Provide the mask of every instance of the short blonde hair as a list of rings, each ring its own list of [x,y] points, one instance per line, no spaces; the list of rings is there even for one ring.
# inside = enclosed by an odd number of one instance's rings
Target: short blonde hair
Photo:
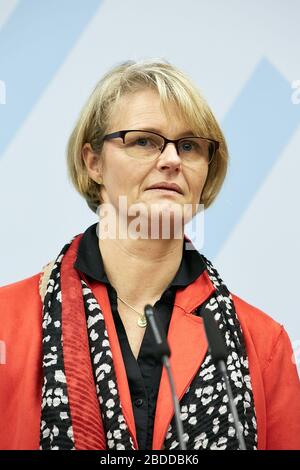
[[[78,120],[68,142],[67,153],[68,174],[77,191],[85,198],[90,208],[95,212],[100,203],[100,185],[89,177],[85,163],[82,157],[82,149],[85,143],[89,143],[94,151],[100,155],[103,143],[103,138],[109,127],[111,116],[120,99],[125,95],[149,88],[156,90],[160,97],[162,106],[166,114],[168,114],[168,105],[175,104],[182,118],[190,127],[195,134],[219,141],[220,145],[209,167],[207,179],[199,202],[206,208],[212,204],[220,190],[227,171],[228,161],[228,151],[224,136],[210,108],[192,81],[182,72],[165,60],[150,59],[136,62],[128,61],[114,67],[99,81],[82,110]]]

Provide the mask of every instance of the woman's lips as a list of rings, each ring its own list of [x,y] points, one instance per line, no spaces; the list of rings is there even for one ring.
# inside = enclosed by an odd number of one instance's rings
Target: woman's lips
[[[174,192],[178,194],[181,194],[177,191],[172,189],[162,188],[151,188],[147,190],[150,191],[161,191],[166,192],[164,191],[170,192]]]
[[[148,188],[146,189],[149,190],[158,190],[171,192],[170,191],[180,194],[183,194],[183,192],[178,184],[177,184],[173,182],[160,182],[154,184]]]

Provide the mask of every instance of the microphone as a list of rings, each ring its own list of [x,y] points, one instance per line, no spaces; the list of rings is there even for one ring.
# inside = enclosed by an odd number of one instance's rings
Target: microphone
[[[157,347],[156,355],[163,365],[165,367],[170,385],[174,411],[177,433],[179,442],[179,446],[180,450],[186,450],[186,445],[183,439],[183,427],[180,415],[180,411],[178,399],[176,395],[175,387],[173,377],[169,360],[171,353],[166,337],[165,333],[159,328],[159,325],[155,318],[154,313],[153,307],[148,303],[144,308],[144,312],[147,319],[149,323],[154,336]]]
[[[240,450],[246,450],[246,447],[243,435],[240,428],[240,423],[236,406],[234,400],[230,383],[228,378],[226,364],[228,353],[226,345],[217,325],[213,315],[206,311],[205,311],[204,304],[201,308],[200,312],[203,319],[207,339],[212,360],[221,373],[225,382],[225,385],[229,401],[229,404],[233,419]]]

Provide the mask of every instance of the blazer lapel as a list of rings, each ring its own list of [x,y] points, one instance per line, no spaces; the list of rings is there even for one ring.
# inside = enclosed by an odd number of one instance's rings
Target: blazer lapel
[[[168,341],[171,352],[170,362],[175,384],[176,394],[179,400],[181,399],[197,372],[205,356],[208,347],[202,318],[195,316],[192,312],[206,300],[215,290],[206,271],[205,270],[197,280],[185,288],[177,291],[175,298],[174,307],[168,333]],[[152,450],[161,450],[167,430],[174,413],[170,387],[166,371],[163,369],[158,396],[154,425],[153,440]]]
[[[112,314],[106,285],[103,283],[92,282],[90,285],[101,309],[104,317],[111,348],[120,398],[123,414],[136,449],[138,449],[138,445],[136,435],[136,431],[131,399],[127,376],[120,346]]]

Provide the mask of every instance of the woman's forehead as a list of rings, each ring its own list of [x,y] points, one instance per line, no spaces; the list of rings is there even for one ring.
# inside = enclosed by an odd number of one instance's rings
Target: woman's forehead
[[[116,104],[110,120],[110,127],[115,130],[130,129],[143,129],[151,130],[155,132],[171,131],[183,133],[190,131],[191,124],[182,116],[181,111],[177,105],[171,101],[163,104],[157,91],[151,90],[143,90],[138,92],[127,94],[120,98]]]

